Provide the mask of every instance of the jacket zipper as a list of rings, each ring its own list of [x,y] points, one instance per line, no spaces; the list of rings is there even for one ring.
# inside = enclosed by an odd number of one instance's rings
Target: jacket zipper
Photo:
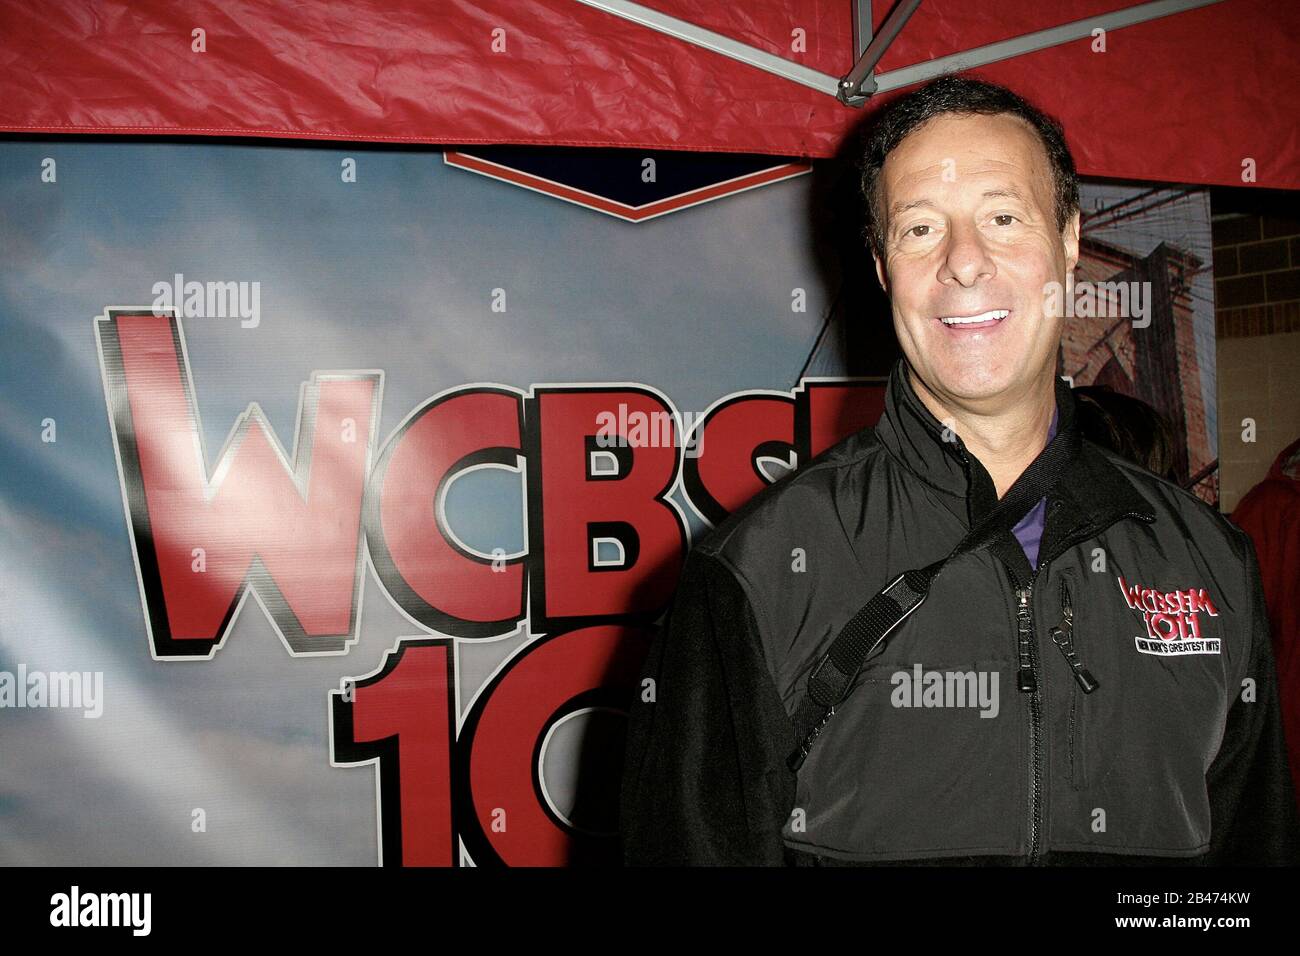
[[[1062,611],[1062,624],[1051,629],[1051,639],[1061,652],[1083,694],[1090,694],[1100,685],[1078,657],[1073,644],[1073,614],[1070,596],[1066,582],[1062,580],[1061,589]]]
[[[1036,658],[1033,635],[1032,608],[1032,590],[1038,569],[1032,569],[1029,582],[1022,586],[1016,573],[1008,568],[1018,601],[1018,685],[1020,692],[1031,693],[1029,808],[1030,849],[1028,863],[1033,866],[1038,855],[1040,827],[1042,778],[1040,762],[1041,700],[1037,686],[1035,667]],[[963,444],[957,438],[957,450],[966,468],[969,482],[970,463]]]
[[[1071,694],[1068,731],[1071,788],[1077,791],[1086,787],[1086,773],[1083,735],[1084,697],[1098,689],[1099,683],[1083,664],[1077,653],[1074,642],[1074,617],[1070,592],[1066,579],[1062,578],[1060,590],[1062,614],[1061,623],[1049,631],[1051,638],[1060,651],[1075,680],[1076,685]]]
[[[1034,866],[1040,853],[1042,780],[1041,745],[1042,703],[1038,685],[1036,643],[1033,630],[1032,601],[1033,586],[1039,572],[1079,540],[1085,540],[1105,529],[1095,526],[1084,528],[1081,534],[1062,542],[1052,554],[1045,555],[1040,553],[1037,567],[1032,569],[1029,581],[1022,585],[1014,571],[1008,570],[1014,583],[1018,606],[1018,685],[1021,692],[1030,693],[1030,787],[1029,816],[1030,846],[1028,864]],[[1116,518],[1136,517],[1150,522],[1148,516],[1128,510]],[[1086,677],[1081,677],[1076,671],[1076,681],[1092,680],[1092,675],[1081,667]]]
[[[1016,588],[1018,607],[1018,650],[1019,656],[1018,685],[1020,692],[1030,693],[1030,730],[1029,829],[1030,837],[1029,864],[1034,865],[1039,853],[1042,779],[1040,734],[1041,730],[1041,700],[1036,677],[1036,655],[1032,616],[1032,597],[1033,581],[1032,576],[1029,582]]]

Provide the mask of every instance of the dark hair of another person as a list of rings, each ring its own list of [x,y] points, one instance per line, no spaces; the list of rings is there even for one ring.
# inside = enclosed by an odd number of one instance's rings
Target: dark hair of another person
[[[1174,468],[1174,438],[1172,429],[1156,409],[1145,401],[1116,391],[1106,386],[1093,385],[1075,387],[1077,421],[1081,435],[1160,476],[1176,483],[1179,479]]]
[[[1079,184],[1075,164],[1060,123],[1005,87],[965,76],[949,75],[934,80],[901,97],[883,109],[871,125],[860,162],[860,186],[867,212],[863,238],[876,253],[883,256],[885,211],[882,207],[881,172],[887,156],[907,136],[931,119],[944,114],[973,115],[1008,114],[1019,117],[1032,126],[1044,148],[1051,167],[1054,196],[1054,213],[1058,232],[1063,232],[1072,214],[1079,209]]]

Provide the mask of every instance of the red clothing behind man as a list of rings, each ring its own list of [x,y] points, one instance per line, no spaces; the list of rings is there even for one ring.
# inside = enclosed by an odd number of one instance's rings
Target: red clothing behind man
[[[1248,492],[1231,515],[1231,520],[1250,535],[1256,550],[1264,589],[1276,665],[1281,709],[1293,780],[1300,789],[1300,442],[1299,438],[1279,454],[1265,479]]]

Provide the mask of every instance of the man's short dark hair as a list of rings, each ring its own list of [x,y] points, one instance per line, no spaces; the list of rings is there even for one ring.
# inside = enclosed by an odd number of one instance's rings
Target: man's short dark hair
[[[881,206],[881,171],[889,153],[911,133],[930,120],[943,114],[980,115],[1010,114],[1021,118],[1032,126],[1043,145],[1052,168],[1055,219],[1058,232],[1063,231],[1070,217],[1079,207],[1078,178],[1073,157],[1067,145],[1060,123],[1005,87],[967,76],[947,75],[932,81],[901,97],[882,110],[868,133],[860,163],[862,196],[866,199],[867,213],[863,238],[877,254],[883,256],[885,211]]]

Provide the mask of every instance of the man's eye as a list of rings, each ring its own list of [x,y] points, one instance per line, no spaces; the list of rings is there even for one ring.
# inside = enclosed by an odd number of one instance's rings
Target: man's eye
[[[925,236],[931,227],[927,224],[919,224],[908,229],[907,234],[920,238]],[[918,233],[917,230],[926,230],[927,232],[922,232]]]
[[[993,218],[998,225],[1010,225],[1012,221],[1016,221],[1016,217],[1010,214],[998,214]],[[1005,223],[998,220],[1007,220]]]

